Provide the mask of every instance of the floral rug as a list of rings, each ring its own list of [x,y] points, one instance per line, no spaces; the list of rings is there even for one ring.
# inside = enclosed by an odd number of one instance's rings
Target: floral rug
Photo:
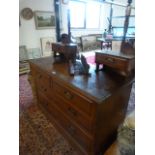
[[[32,92],[30,85],[27,79],[29,77],[26,75],[21,75],[19,79],[19,91],[20,89],[19,98],[20,98],[19,103],[20,109],[19,130],[19,154],[22,155],[77,155],[75,151],[73,149],[68,143],[57,131],[49,121],[40,110],[37,106],[35,100],[33,99]]]
[[[78,155],[76,152],[53,126],[50,122],[38,108],[34,99],[33,100],[32,91],[30,85],[27,79],[28,78],[27,74],[20,76],[19,81],[19,105],[20,109],[19,128],[19,154],[22,155]],[[134,95],[134,84],[133,87],[131,94],[128,108],[128,112],[134,109],[135,104]]]

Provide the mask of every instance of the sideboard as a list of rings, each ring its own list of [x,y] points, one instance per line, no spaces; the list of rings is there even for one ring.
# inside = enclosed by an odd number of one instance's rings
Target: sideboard
[[[38,105],[43,112],[55,127],[64,137],[77,151],[79,155],[97,155],[102,154],[111,144],[115,140],[117,132],[118,127],[123,121],[125,117],[129,98],[133,80],[134,80],[133,75],[125,78],[110,71],[108,72],[95,72],[95,66],[90,67],[90,76],[82,75],[70,76],[68,72],[68,64],[64,62],[60,63],[56,63],[52,57],[47,57],[31,60],[29,62],[32,76],[36,89]]]

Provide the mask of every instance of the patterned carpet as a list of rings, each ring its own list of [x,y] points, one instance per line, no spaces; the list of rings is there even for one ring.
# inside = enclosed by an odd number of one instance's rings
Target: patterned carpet
[[[36,104],[36,101],[33,99],[32,92],[30,85],[27,79],[28,77],[26,74],[19,77],[19,103],[20,109],[19,130],[19,154],[22,155],[78,155],[76,152],[68,143],[57,131],[49,121],[38,108]],[[135,103],[135,99],[134,84],[133,87],[131,94],[128,108],[128,112],[132,110],[135,106],[134,101]]]
[[[28,75],[24,75],[20,76],[19,81],[20,86],[19,88],[20,92],[19,96],[20,100],[19,99],[20,107],[20,111],[19,130],[20,134],[19,139],[19,154],[22,155],[77,155],[76,153],[64,139],[55,129],[51,123],[47,120],[43,114],[38,108],[34,99],[33,98],[31,88],[29,83],[27,79]]]

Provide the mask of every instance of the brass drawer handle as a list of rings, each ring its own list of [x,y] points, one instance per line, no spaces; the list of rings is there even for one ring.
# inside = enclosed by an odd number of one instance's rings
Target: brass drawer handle
[[[73,96],[70,92],[66,91],[64,91],[64,94],[67,99],[71,100],[73,97]]]
[[[106,62],[107,61],[111,63],[115,63],[115,60],[111,58],[106,58]]]
[[[77,116],[77,112],[73,109],[70,107],[68,109],[69,113],[73,115],[73,116]]]

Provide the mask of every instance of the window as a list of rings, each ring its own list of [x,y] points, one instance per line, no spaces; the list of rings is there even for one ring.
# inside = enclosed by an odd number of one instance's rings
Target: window
[[[84,2],[70,1],[69,6],[70,4],[70,23],[72,28],[84,28],[85,26],[85,4]]]
[[[100,20],[100,16],[101,4],[99,3],[93,2],[89,2],[85,3],[87,2],[75,1],[70,1],[70,18],[71,28],[99,28]]]
[[[89,2],[88,4],[87,2],[86,11],[86,28],[99,28],[100,16],[100,7],[101,7],[99,3],[96,4],[95,2]]]

